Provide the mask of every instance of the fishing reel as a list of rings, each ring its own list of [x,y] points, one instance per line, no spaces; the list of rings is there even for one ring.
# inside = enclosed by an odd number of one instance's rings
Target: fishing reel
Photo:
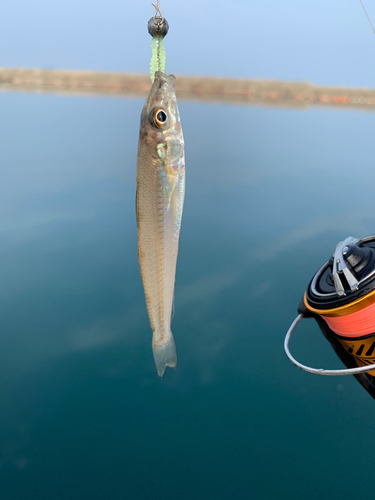
[[[361,240],[350,236],[338,244],[332,257],[316,272],[307,288],[298,308],[299,314],[290,327],[285,338],[284,347],[289,360],[299,368],[312,373],[322,375],[354,375],[366,390],[375,398],[375,234]],[[335,370],[315,369],[299,363],[291,354],[289,348],[290,338],[295,328],[302,318],[314,318],[325,336],[347,369]]]

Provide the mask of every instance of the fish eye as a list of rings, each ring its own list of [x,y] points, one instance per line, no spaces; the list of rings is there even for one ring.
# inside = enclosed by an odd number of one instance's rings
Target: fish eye
[[[168,116],[164,110],[160,108],[157,108],[152,111],[151,116],[151,123],[158,128],[164,128],[166,125],[168,121]]]

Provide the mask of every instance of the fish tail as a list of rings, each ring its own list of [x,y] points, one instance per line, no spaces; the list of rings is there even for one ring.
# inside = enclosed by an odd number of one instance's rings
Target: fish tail
[[[166,367],[176,368],[177,364],[177,358],[175,345],[172,333],[170,331],[170,336],[166,342],[162,344],[157,344],[153,342],[153,351],[156,368],[159,376],[162,378]]]

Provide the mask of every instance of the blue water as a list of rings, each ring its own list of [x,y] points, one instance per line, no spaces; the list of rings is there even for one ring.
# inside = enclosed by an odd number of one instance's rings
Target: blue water
[[[373,471],[374,401],[353,377],[320,377],[302,372],[289,363],[282,348],[285,332],[296,315],[298,303],[312,275],[331,255],[337,242],[348,236],[364,237],[375,232],[373,136],[375,113],[312,108],[304,110],[183,103],[179,104],[185,134],[187,185],[176,282],[176,311],[172,326],[178,351],[178,370],[168,370],[161,381],[156,374],[151,349],[151,335],[138,268],[135,214],[135,170],[141,100],[0,93],[0,496],[2,500],[219,499],[349,499],[371,495],[369,486]],[[328,369],[342,366],[313,320],[303,320],[292,341],[291,350],[300,361]]]

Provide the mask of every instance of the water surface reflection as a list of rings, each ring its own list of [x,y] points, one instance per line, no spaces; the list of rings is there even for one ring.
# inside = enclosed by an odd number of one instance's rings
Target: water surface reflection
[[[33,495],[37,499],[170,498],[302,498],[348,498],[366,492],[364,484],[339,483],[348,449],[355,449],[365,459],[352,464],[352,475],[371,473],[371,461],[367,462],[368,436],[372,434],[373,401],[353,379],[323,379],[302,373],[289,364],[282,349],[283,338],[309,279],[343,236],[363,237],[374,232],[374,176],[372,149],[373,113],[313,109],[305,112],[283,109],[249,108],[181,103],[186,146],[187,186],[176,283],[176,312],[173,324],[179,359],[178,371],[169,371],[161,382],[154,373],[150,331],[137,262],[135,212],[135,164],[141,101],[3,93],[1,99],[0,136],[0,276],[0,482],[5,500]],[[337,367],[337,359],[313,323],[307,322],[292,351],[304,362]]]

